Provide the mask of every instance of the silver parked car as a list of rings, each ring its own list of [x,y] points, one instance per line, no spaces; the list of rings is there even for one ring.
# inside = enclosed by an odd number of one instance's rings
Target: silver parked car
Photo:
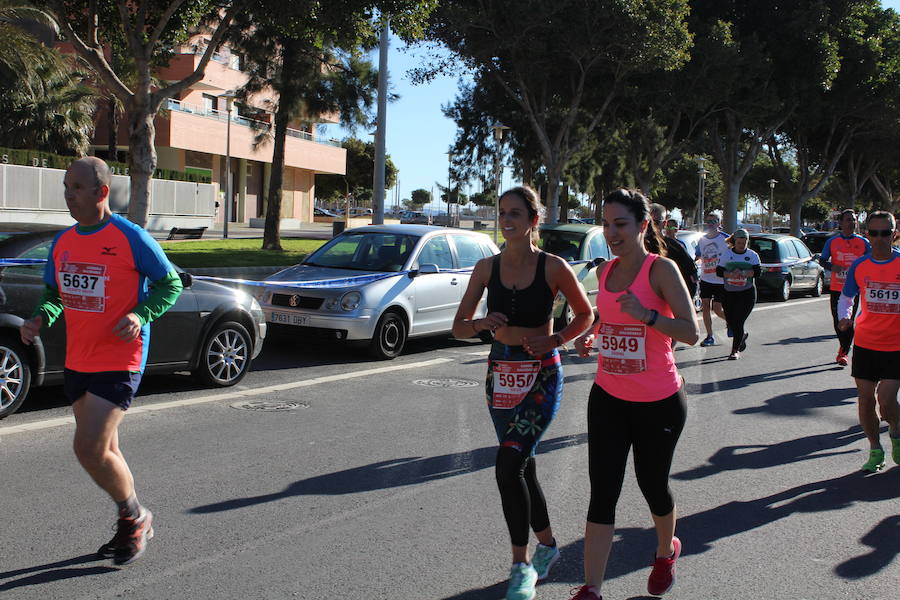
[[[407,338],[446,334],[452,329],[452,322],[474,266],[479,259],[499,253],[499,249],[486,235],[469,231],[420,225],[374,225],[347,230],[318,249],[302,263],[283,270],[267,278],[257,295],[272,331],[297,336],[318,336],[367,344],[372,355],[382,359],[392,359],[401,354]],[[482,298],[477,315],[483,316],[486,302]]]

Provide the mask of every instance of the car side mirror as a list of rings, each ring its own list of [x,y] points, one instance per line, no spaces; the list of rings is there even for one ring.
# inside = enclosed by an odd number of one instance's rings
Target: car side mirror
[[[821,253],[816,253],[812,255],[812,259],[817,262],[819,261],[821,257]]]
[[[192,274],[185,272],[179,272],[179,277],[181,281],[183,288],[190,288],[192,285]]]
[[[418,269],[410,272],[410,278],[415,277],[420,275],[435,274],[440,272],[439,267],[435,264],[428,263],[426,264],[421,264]]]

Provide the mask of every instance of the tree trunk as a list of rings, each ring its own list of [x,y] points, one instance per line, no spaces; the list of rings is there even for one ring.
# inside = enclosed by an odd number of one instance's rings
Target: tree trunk
[[[275,115],[275,126],[273,155],[268,196],[266,204],[266,217],[262,249],[281,251],[280,238],[280,225],[286,133],[289,117],[287,104],[290,100],[282,96],[279,100],[278,109]]]
[[[118,157],[117,150],[118,117],[117,100],[115,97],[110,97],[108,101],[108,160],[113,161],[117,161]]]
[[[546,197],[545,202],[547,213],[545,221],[549,224],[557,224],[559,217],[559,181],[562,169],[562,165],[559,161],[555,161],[551,164],[547,164],[547,176]]]
[[[805,195],[801,195],[798,197],[794,198],[791,203],[790,220],[790,234],[796,237],[800,237],[801,216],[803,203],[808,199]]]
[[[730,233],[734,231],[737,227],[737,210],[739,202],[741,179],[731,174],[726,180],[726,198],[723,224],[726,231]],[[705,212],[709,211],[707,202],[705,204]]]
[[[155,112],[151,112],[146,106],[136,106],[132,104],[129,111],[129,158],[130,192],[127,218],[141,227],[146,227],[150,210],[150,186],[152,177],[157,165],[157,156],[154,145],[155,139],[155,131],[154,122]]]

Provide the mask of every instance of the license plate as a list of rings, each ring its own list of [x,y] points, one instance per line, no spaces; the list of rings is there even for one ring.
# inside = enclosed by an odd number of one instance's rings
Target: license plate
[[[271,312],[268,321],[274,323],[280,323],[298,326],[305,326],[309,324],[309,316],[305,315],[299,315],[287,313]]]

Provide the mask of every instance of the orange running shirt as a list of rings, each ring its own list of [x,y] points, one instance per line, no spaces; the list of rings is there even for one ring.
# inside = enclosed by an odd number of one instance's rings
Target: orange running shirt
[[[61,232],[53,242],[44,275],[45,284],[57,290],[63,304],[67,338],[65,368],[82,372],[125,371],[143,371],[149,347],[150,324],[143,325],[141,335],[131,342],[123,342],[113,332],[114,326],[148,296],[148,282],[162,280],[173,268],[159,245],[144,229],[113,213],[109,220],[97,230],[84,232],[73,226]]]
[[[863,348],[878,351],[900,351],[900,251],[894,250],[890,259],[883,261],[875,261],[870,254],[856,260],[850,268],[842,294],[850,298],[860,294],[860,313],[855,324],[854,343]]]

